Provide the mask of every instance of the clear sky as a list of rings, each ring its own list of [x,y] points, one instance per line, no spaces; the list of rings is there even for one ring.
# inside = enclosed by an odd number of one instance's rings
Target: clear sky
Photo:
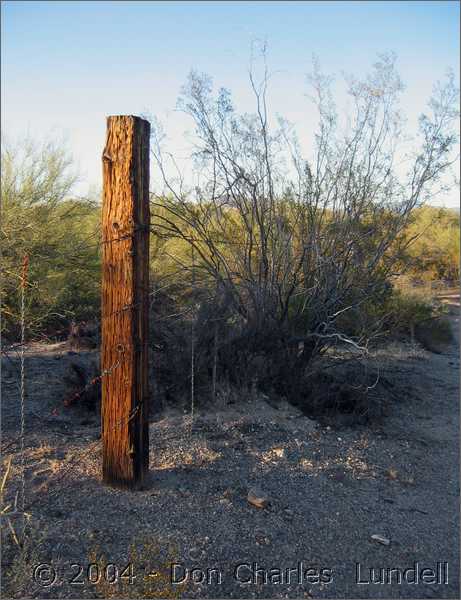
[[[310,69],[312,53],[317,54],[325,71],[339,74],[344,71],[362,75],[369,69],[378,53],[392,51],[398,55],[398,67],[406,88],[402,104],[412,128],[430,95],[433,83],[451,67],[459,79],[459,33],[460,5],[457,1],[411,2],[267,2],[192,2],[119,2],[21,1],[7,0],[2,3],[2,130],[12,141],[26,134],[39,139],[64,137],[79,166],[82,176],[78,191],[101,185],[101,153],[104,143],[106,115],[153,113],[172,126],[173,149],[181,154],[182,131],[189,125],[173,110],[181,86],[191,68],[210,73],[217,86],[229,87],[239,109],[250,110],[247,74],[251,44],[256,38],[268,41],[270,70],[276,72],[270,91],[271,110],[284,116],[298,125],[301,133],[308,137],[311,130],[305,75]],[[448,205],[458,205],[458,190],[440,201]]]

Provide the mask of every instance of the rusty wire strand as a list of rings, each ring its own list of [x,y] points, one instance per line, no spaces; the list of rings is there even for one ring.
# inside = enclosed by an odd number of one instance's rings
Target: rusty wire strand
[[[18,511],[22,517],[22,538],[24,542],[25,536],[26,501],[25,468],[25,356],[26,348],[25,333],[26,329],[25,306],[26,289],[31,285],[28,279],[29,256],[25,255],[23,260],[20,291],[21,339],[20,343],[13,346],[9,350],[19,352],[20,366],[20,440],[21,480],[20,507]],[[100,382],[104,377],[109,376],[121,365],[124,351],[123,345],[117,345],[119,356],[115,363],[93,378],[69,400],[65,402],[66,406],[74,402],[87,391]],[[98,439],[83,452],[76,452],[70,459],[66,467],[54,482],[64,481],[72,472],[76,459],[82,460],[92,453],[101,443],[101,439]],[[144,397],[141,402],[129,412],[127,416],[120,419],[114,424],[109,431],[113,431],[119,427],[128,425],[141,409],[145,400]],[[102,240],[98,245],[126,240],[134,237],[136,231],[146,229],[142,227],[138,227],[125,236],[108,240]],[[140,303],[133,303],[102,317],[101,320],[116,316],[128,310],[135,309]],[[36,504],[38,497],[27,504],[27,509]],[[48,494],[52,497],[62,489],[56,489]],[[8,356],[7,352],[2,349],[2,354]],[[153,295],[156,291],[148,294]]]
[[[21,290],[21,339],[22,345],[20,359],[20,450],[21,472],[21,492],[20,496],[22,517],[22,541],[24,544],[25,538],[25,531],[26,527],[25,518],[25,494],[26,490],[25,481],[25,393],[25,354],[24,350],[25,330],[25,291],[29,265],[29,257],[26,253],[23,260]]]

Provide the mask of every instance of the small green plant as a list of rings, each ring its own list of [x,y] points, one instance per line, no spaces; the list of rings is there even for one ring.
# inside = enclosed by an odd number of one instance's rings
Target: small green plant
[[[395,289],[387,305],[389,331],[394,334],[409,335],[414,343],[416,339],[425,349],[435,352],[443,352],[445,347],[453,341],[453,335],[450,323],[444,314],[444,306],[435,304],[433,297],[429,294],[424,294],[420,292],[407,292]]]
[[[170,576],[171,564],[177,562],[178,550],[171,545],[166,549],[166,556],[158,544],[150,539],[132,541],[128,550],[127,565],[115,582],[111,582],[108,577],[100,577],[98,582],[95,586],[97,598],[112,599],[120,598],[129,599],[179,598],[184,588],[183,584],[172,586]],[[91,563],[97,565],[99,573],[106,573],[109,562],[99,547],[90,552],[89,558]]]
[[[409,335],[414,336],[416,326],[421,323],[429,319],[433,316],[433,307],[429,299],[417,294],[407,293],[397,290],[395,290],[389,301],[387,308],[390,314],[391,329],[399,333],[403,333]]]

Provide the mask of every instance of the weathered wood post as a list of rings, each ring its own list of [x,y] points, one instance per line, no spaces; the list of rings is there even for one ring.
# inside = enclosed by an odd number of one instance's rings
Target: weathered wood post
[[[148,372],[148,333],[149,239],[150,218],[149,201],[149,153],[150,123],[136,116],[109,116],[107,120],[107,136],[103,156],[102,256],[102,346],[101,350],[102,392],[103,479],[107,484],[127,488],[140,488],[148,471],[149,453],[148,418],[149,397]]]

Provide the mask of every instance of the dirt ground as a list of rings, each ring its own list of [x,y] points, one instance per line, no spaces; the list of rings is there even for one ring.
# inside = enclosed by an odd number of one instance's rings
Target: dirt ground
[[[459,299],[452,295],[443,299],[451,307],[451,320],[458,340],[442,354],[431,353],[408,343],[392,343],[376,352],[373,361],[392,384],[384,400],[384,416],[365,425],[349,428],[316,423],[285,402],[275,409],[261,398],[232,403],[212,413],[199,410],[191,432],[189,415],[169,410],[150,424],[150,478],[146,489],[135,493],[116,490],[101,485],[99,424],[97,418],[63,407],[63,374],[71,359],[64,344],[28,347],[26,362],[26,437],[25,462],[27,541],[21,551],[15,544],[5,518],[3,522],[3,597],[65,598],[158,597],[257,598],[281,597],[306,598],[459,598]],[[3,505],[14,504],[20,481],[18,358],[12,351],[3,362],[2,425],[3,473],[11,457],[12,467],[5,484]],[[248,502],[247,493],[255,487],[270,503],[261,509]],[[14,514],[10,522],[19,537],[22,520]]]

